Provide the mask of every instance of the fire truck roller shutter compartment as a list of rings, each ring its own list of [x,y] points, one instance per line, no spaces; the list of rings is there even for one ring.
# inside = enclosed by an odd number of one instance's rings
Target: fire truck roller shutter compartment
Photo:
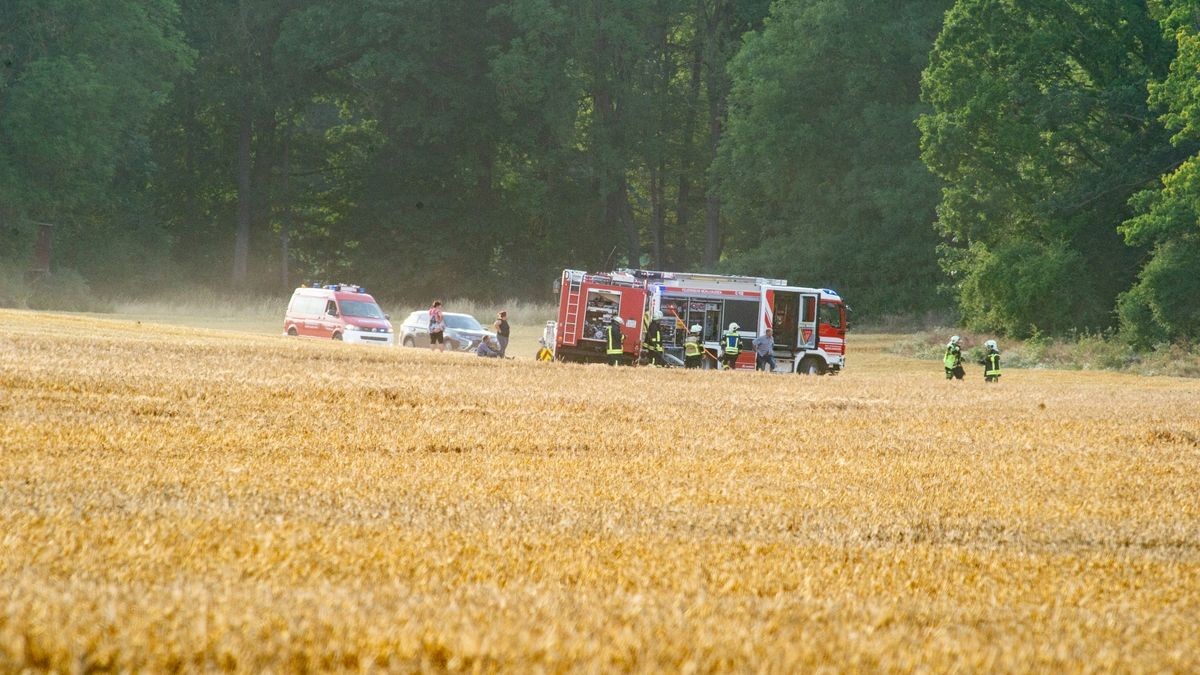
[[[602,341],[606,340],[606,330],[611,317],[620,317],[621,293],[617,291],[594,289],[589,289],[587,294],[583,335],[584,339]]]

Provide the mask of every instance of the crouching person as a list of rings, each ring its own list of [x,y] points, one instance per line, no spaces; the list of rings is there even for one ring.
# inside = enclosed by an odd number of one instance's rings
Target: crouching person
[[[477,356],[491,358],[500,358],[501,355],[499,343],[495,337],[487,334],[481,341],[476,350]]]

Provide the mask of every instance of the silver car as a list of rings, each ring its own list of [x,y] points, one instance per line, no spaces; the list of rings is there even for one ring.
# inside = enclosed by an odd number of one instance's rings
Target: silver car
[[[470,314],[446,313],[444,315],[445,324],[444,339],[448,351],[468,351],[476,349],[484,336],[495,334],[487,330]],[[411,313],[399,327],[399,342],[406,347],[429,347],[429,311],[417,311]]]

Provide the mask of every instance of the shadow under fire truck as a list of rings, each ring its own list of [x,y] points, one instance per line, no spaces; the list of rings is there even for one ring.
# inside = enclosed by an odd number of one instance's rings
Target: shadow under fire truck
[[[662,312],[662,339],[666,353],[682,362],[684,341],[691,326],[699,325],[706,354],[704,368],[714,367],[721,348],[721,336],[730,323],[740,324],[740,353],[735,367],[753,371],[756,362],[750,340],[772,327],[777,370],[807,374],[837,373],[845,366],[846,308],[841,296],[829,289],[789,286],[786,280],[754,277],[623,269],[598,275],[576,270],[563,270],[557,322],[547,327],[547,343],[554,345],[555,359],[576,362],[601,362],[606,360],[606,327],[610,316],[618,316],[622,324],[624,357],[635,364],[641,355],[644,322],[656,312]]]

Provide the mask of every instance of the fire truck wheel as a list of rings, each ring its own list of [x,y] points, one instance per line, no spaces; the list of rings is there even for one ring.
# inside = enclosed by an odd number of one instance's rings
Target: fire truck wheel
[[[332,339],[336,341],[342,341],[343,337],[341,333],[340,332],[336,332],[332,334]]]
[[[415,347],[415,340],[411,337],[405,337],[403,341],[403,346],[411,348]]]
[[[298,333],[297,329],[293,326],[287,329],[287,335],[294,337],[298,335]]]
[[[802,359],[797,369],[797,373],[804,375],[823,375],[825,372],[825,367],[821,360],[813,357],[807,357]]]

